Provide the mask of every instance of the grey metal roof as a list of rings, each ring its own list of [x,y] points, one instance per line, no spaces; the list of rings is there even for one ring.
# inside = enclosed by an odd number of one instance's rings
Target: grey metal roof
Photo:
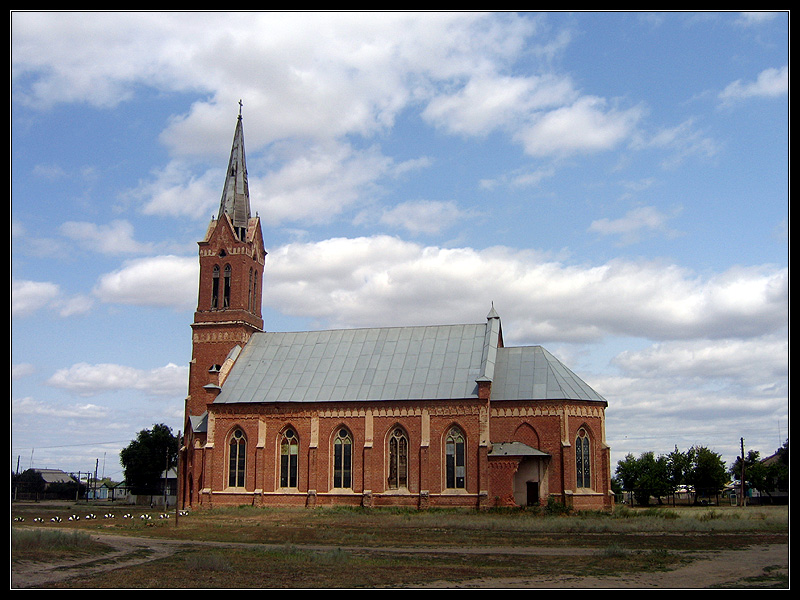
[[[487,324],[472,324],[276,333],[264,332],[253,334],[237,360],[214,403],[274,402],[367,401],[418,399],[475,398],[477,394],[476,380],[484,373]]]
[[[190,425],[194,433],[203,433],[207,432],[208,418],[207,411],[201,415],[195,416],[189,415]]]
[[[582,400],[605,402],[603,398],[566,366],[541,346],[498,348],[492,392],[492,401],[538,399],[559,399]]]
[[[557,359],[540,346],[499,348],[502,337],[499,317],[492,311],[484,324],[378,328],[297,332],[261,332],[254,334],[239,354],[214,403],[233,403],[421,400],[477,398],[478,381],[492,382],[492,401],[569,399],[605,402],[603,398]],[[203,423],[191,424],[198,429]]]
[[[33,470],[39,473],[44,481],[49,484],[52,483],[68,483],[76,481],[72,476],[58,469],[37,468]]]

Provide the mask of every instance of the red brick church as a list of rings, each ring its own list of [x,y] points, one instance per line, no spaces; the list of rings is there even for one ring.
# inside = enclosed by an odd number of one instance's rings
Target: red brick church
[[[500,317],[491,306],[485,319],[475,324],[287,332],[265,332],[261,315],[262,285],[266,255],[259,217],[251,216],[241,113],[238,118],[218,216],[211,221],[199,248],[199,295],[192,330],[193,348],[180,463],[180,506],[197,508],[228,505],[470,507],[544,505],[550,498],[576,509],[602,509],[612,507],[609,448],[605,438],[605,400],[541,346],[505,347]]]

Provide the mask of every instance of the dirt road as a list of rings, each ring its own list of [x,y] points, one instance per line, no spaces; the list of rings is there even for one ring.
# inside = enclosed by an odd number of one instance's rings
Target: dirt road
[[[767,574],[788,576],[789,552],[788,543],[763,546],[754,546],[746,550],[710,552],[704,553],[689,564],[668,572],[656,572],[615,577],[530,577],[510,579],[481,579],[457,582],[439,581],[412,587],[423,588],[489,588],[502,589],[517,588],[622,589],[626,588],[699,589],[721,586],[752,587],[759,585],[747,583],[745,579],[761,577]],[[91,575],[114,569],[135,565],[169,556],[186,542],[99,534],[91,534],[95,538],[113,547],[113,552],[105,555],[100,560],[76,561],[57,564],[27,563],[12,563],[12,588],[45,588],[73,577]],[[564,549],[543,548],[529,549],[524,552],[546,554],[563,553]],[[408,552],[413,550],[402,548],[392,549],[382,548],[382,551]],[[212,543],[217,546],[244,546],[244,544]],[[569,554],[580,554],[573,548]],[[451,548],[442,551],[454,552]]]

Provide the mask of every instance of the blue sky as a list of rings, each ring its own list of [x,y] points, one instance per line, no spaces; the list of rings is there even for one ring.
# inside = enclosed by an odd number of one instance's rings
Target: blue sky
[[[788,44],[789,13],[682,12],[520,13],[237,13],[11,12],[12,468],[45,467],[123,477],[117,454],[141,430],[162,422],[180,431],[191,350],[190,329],[197,293],[197,245],[217,208],[241,99],[252,207],[261,217],[267,252],[263,311],[267,330],[483,322],[493,302],[501,317],[507,345],[542,344],[608,399],[607,433],[614,465],[627,454],[706,445],[731,463],[741,444],[769,456],[788,436]]]

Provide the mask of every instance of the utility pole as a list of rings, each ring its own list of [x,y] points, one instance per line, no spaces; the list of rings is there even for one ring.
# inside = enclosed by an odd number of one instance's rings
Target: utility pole
[[[181,507],[180,497],[181,489],[181,451],[182,441],[181,432],[178,430],[178,451],[176,459],[176,491],[175,514],[175,527],[178,528],[179,514]]]
[[[745,483],[745,464],[744,443],[743,438],[744,437],[740,438],[741,448],[741,505],[742,507],[746,506]]]
[[[163,483],[164,493],[164,510],[166,514],[168,508],[167,503],[167,496],[168,492],[167,487],[168,481],[169,459],[169,446],[166,450],[165,464],[164,479]]]

